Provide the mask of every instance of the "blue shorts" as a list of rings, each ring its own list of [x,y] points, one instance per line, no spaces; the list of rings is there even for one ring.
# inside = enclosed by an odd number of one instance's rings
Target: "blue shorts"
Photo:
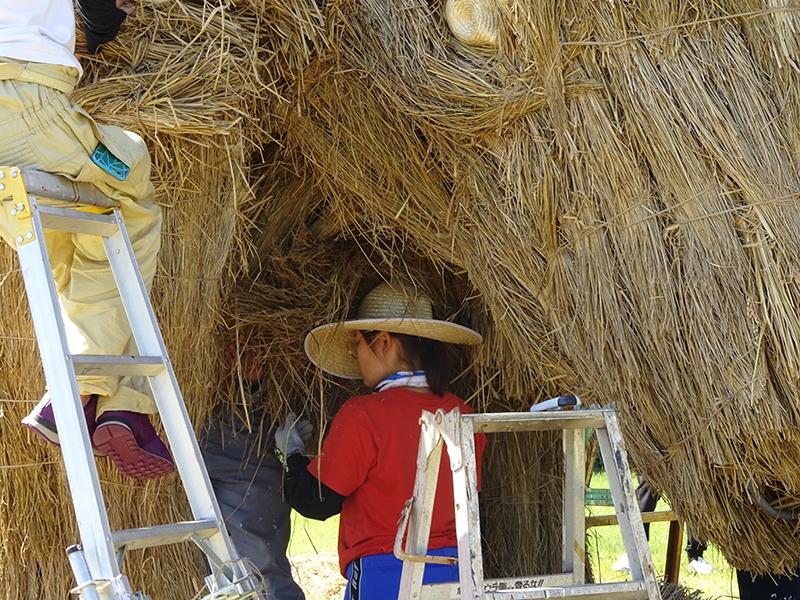
[[[391,554],[379,554],[362,557],[351,562],[346,571],[348,583],[345,592],[344,600],[384,600],[397,598],[399,591],[403,562]],[[426,564],[422,584],[453,582],[459,581],[458,565]],[[440,549],[427,551],[429,555],[458,557],[457,547],[448,547]]]

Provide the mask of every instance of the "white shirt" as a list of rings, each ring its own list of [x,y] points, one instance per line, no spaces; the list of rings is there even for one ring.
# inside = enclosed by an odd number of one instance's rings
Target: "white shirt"
[[[62,65],[82,70],[78,61],[74,54],[75,44],[75,14],[72,0],[0,0],[0,57],[6,57],[20,61]]]

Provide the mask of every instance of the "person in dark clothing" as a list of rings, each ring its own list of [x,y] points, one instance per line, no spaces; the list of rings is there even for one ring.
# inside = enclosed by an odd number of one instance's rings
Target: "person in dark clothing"
[[[745,570],[736,570],[740,596],[740,600],[800,600],[800,568],[797,568],[791,578],[785,575],[775,575],[771,574],[755,575]]]
[[[292,576],[287,550],[290,539],[291,509],[282,496],[283,468],[274,453],[273,432],[268,428],[273,419],[264,413],[261,383],[263,368],[250,352],[244,352],[239,360],[244,390],[236,390],[238,404],[247,403],[246,410],[234,411],[235,403],[227,404],[223,412],[210,420],[201,444],[204,459],[212,485],[229,533],[240,555],[249,559],[263,576],[269,600],[305,600],[305,595]],[[234,348],[226,350],[225,363],[230,370],[235,365]],[[310,430],[304,430],[303,435],[310,434]]]
[[[695,538],[687,526],[687,543],[685,549],[687,556],[689,571],[704,575],[714,572],[715,568],[703,558],[707,544]],[[636,493],[641,514],[654,511],[661,496],[656,493],[645,478],[639,475]],[[613,565],[611,570],[629,572],[630,570],[627,554],[623,553]],[[649,523],[644,523],[645,534],[649,540]]]

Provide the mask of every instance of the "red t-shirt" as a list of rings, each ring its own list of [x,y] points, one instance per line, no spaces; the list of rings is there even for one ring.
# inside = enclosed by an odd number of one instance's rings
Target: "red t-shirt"
[[[394,388],[381,392],[354,398],[346,402],[336,415],[318,457],[308,466],[308,470],[329,488],[346,497],[341,511],[339,533],[339,558],[342,575],[354,559],[375,554],[392,553],[401,513],[405,503],[413,495],[420,433],[419,420],[423,409],[433,413],[440,408],[448,412],[458,406],[463,413],[474,413],[460,398],[448,393],[441,397],[400,388]],[[455,523],[452,474],[445,446],[440,467],[430,537],[429,550],[457,545]],[[480,486],[481,456],[486,444],[485,436],[479,433],[475,438],[477,474]]]

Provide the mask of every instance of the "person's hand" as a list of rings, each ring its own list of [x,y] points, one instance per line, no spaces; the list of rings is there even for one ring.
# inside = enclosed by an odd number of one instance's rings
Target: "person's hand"
[[[236,348],[236,344],[229,344],[224,353],[223,359],[225,367],[229,370],[240,369],[242,379],[249,384],[255,384],[261,381],[264,375],[264,368],[263,361],[257,358],[256,353],[250,348],[246,349],[237,356]]]
[[[132,16],[136,11],[136,6],[131,2],[127,0],[116,0],[116,7],[121,10],[125,12],[127,16]]]
[[[306,419],[300,419],[295,422],[295,427],[300,437],[304,444],[308,442],[312,436],[314,428],[310,421]]]
[[[286,457],[296,453],[305,453],[305,442],[310,438],[313,431],[313,425],[308,421],[304,419],[299,420],[294,412],[290,412],[287,416],[285,422],[278,427],[275,432],[275,437],[276,449]]]

